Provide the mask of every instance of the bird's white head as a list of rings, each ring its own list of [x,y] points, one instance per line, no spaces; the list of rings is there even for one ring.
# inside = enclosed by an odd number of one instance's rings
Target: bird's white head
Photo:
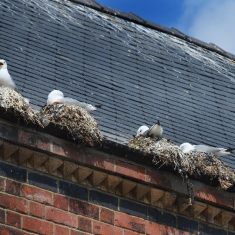
[[[179,146],[180,150],[184,153],[188,153],[194,150],[194,146],[189,143],[184,143]]]
[[[59,90],[55,90],[51,91],[48,95],[47,104],[48,105],[56,103],[63,103],[64,96],[63,92],[62,92]]]
[[[4,59],[0,59],[0,69],[7,69],[7,64],[5,60]]]
[[[143,135],[147,130],[149,130],[148,126],[144,125],[143,125],[139,127],[137,131],[136,137]]]

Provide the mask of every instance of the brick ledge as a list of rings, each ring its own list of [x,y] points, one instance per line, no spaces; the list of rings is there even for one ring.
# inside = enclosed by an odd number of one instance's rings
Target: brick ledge
[[[66,164],[69,163],[71,168],[69,169],[76,169],[78,163],[82,167],[86,167],[105,172],[102,174],[111,174],[147,186],[155,187],[160,189],[182,194],[187,196],[187,188],[181,178],[171,173],[157,170],[144,166],[132,163],[122,159],[114,155],[101,152],[97,150],[72,143],[55,137],[50,135],[26,128],[13,125],[1,120],[0,123],[0,137],[3,141],[1,150],[4,154],[3,160],[5,160],[25,166],[28,161],[34,159],[34,164],[40,171],[40,160],[46,166],[49,174],[54,174],[57,169],[61,169],[61,162],[68,162],[62,166],[66,169]],[[194,180],[191,181],[194,186],[194,195],[197,200],[234,211],[235,207],[234,194],[223,191],[220,191],[213,187],[204,184]],[[48,162],[46,163],[42,160],[47,155]],[[61,177],[65,172],[56,174]],[[66,174],[71,176],[72,171]],[[39,157],[32,157],[34,156],[41,156]]]

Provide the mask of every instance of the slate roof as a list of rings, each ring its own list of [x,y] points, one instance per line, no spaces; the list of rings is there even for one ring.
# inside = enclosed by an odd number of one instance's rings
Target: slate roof
[[[190,38],[176,31],[157,26],[135,17],[129,17],[93,4],[92,8],[73,1],[51,0],[0,0],[0,39],[1,45],[0,56],[8,61],[9,69],[21,93],[30,99],[32,104],[38,106],[43,106],[50,91],[56,88],[61,90],[68,96],[94,104],[102,104],[102,108],[97,111],[95,115],[105,136],[118,143],[126,143],[139,126],[144,124],[151,125],[159,119],[163,125],[165,135],[177,143],[188,142],[195,144],[203,143],[216,146],[235,146],[235,63],[234,56],[221,50],[214,46]],[[235,168],[235,155],[222,158],[226,163]]]

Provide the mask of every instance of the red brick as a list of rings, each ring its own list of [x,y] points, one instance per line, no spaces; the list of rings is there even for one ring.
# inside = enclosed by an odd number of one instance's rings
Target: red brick
[[[6,218],[7,224],[8,224],[15,227],[21,227],[21,215],[14,212],[8,211],[7,212],[7,220]]]
[[[15,229],[5,226],[0,225],[0,234],[3,235],[30,235],[29,233],[21,231],[17,229]]]
[[[55,235],[70,235],[70,229],[62,226],[56,225],[55,226]]]
[[[114,224],[114,211],[109,210],[104,208],[101,208],[100,216],[100,220],[103,222],[105,222],[110,224]]]
[[[96,206],[88,203],[72,199],[70,199],[70,204],[69,202],[70,207],[70,211],[77,214],[87,216],[85,217],[90,217],[95,219],[99,219],[99,207]]]
[[[78,225],[78,223],[77,216],[71,213],[60,210],[55,208],[49,207],[47,208],[46,209],[46,217],[47,219],[55,222],[58,223],[69,226],[73,227],[77,227]]]
[[[21,144],[25,144],[27,145],[31,144],[29,145],[36,147],[34,139],[32,137],[31,133],[27,132],[23,130],[19,130],[18,133],[18,139],[20,140]]]
[[[83,231],[91,233],[92,231],[92,223],[90,219],[86,219],[86,218],[79,217],[78,220],[78,229]]]
[[[54,154],[62,156],[66,156],[66,152],[64,148],[63,144],[58,143],[60,144],[54,143],[50,143],[50,151]]]
[[[49,151],[50,151],[50,139],[48,138],[44,135],[42,137],[42,135],[40,136],[38,132],[36,133],[38,134],[34,133],[24,130],[20,130],[19,128],[18,133],[18,138],[22,144],[26,144],[27,146],[31,145],[30,146],[36,147],[42,150]]]
[[[170,179],[162,172],[156,171],[158,170],[153,170],[147,169],[146,172],[146,176],[145,181],[149,183],[153,184],[157,186],[160,186],[168,189],[172,189],[172,184]]]
[[[37,140],[36,142],[37,148],[47,151],[50,151],[50,140],[45,137],[45,135],[40,138],[40,135],[39,137],[37,132],[36,136]]]
[[[53,146],[53,153],[56,153],[65,157],[69,159],[72,159],[76,161],[77,162],[84,162],[85,156],[85,151],[78,147],[73,144],[66,142],[61,143],[61,145],[63,147],[63,151],[61,148],[56,148],[58,147]]]
[[[21,190],[22,196],[23,196],[31,200],[37,201],[43,203],[51,205],[53,205],[53,194],[50,192],[34,187],[26,185],[23,185]]]
[[[123,235],[123,229],[118,227],[114,227],[113,235]]]
[[[194,190],[194,194],[195,198],[199,198],[201,200],[208,201],[214,203],[218,205],[225,206],[225,207],[234,209],[234,196],[232,195],[230,195],[226,192],[220,192],[215,188],[198,183],[195,188]]]
[[[0,223],[5,223],[5,219],[6,213],[5,215],[5,210],[1,209],[0,210]]]
[[[122,235],[123,233],[122,234],[122,229],[115,227],[112,225],[107,224],[96,221],[94,221],[93,224],[93,234],[98,235],[108,234],[113,235]]]
[[[38,234],[52,235],[53,233],[53,224],[48,222],[44,220],[40,220],[32,217],[23,217],[23,221],[22,228],[26,230],[34,232]]]
[[[190,233],[188,232],[182,231],[175,228],[164,225],[162,225],[152,222],[146,221],[146,235],[153,235],[151,234],[158,235],[164,235],[168,234],[181,235],[190,235]]]
[[[54,206],[60,209],[67,210],[68,210],[68,198],[65,198],[67,197],[61,195],[55,194],[54,197]]]
[[[15,197],[10,195],[0,194],[0,206],[1,206],[8,209],[13,210],[24,213],[28,212],[27,211],[27,201],[23,199]]]
[[[45,216],[45,205],[41,204],[36,202],[30,201],[29,208],[29,213],[34,216],[42,218],[46,217]]]
[[[160,235],[161,233],[161,225],[159,225],[159,224],[147,221],[146,222],[146,234],[149,235],[155,234],[156,235]]]
[[[70,235],[87,235],[87,233],[84,233],[80,231],[71,230],[71,231]]]
[[[5,191],[5,179],[1,177],[0,178],[0,191]]]
[[[11,180],[7,180],[6,178],[5,192],[10,193],[8,194],[20,195],[21,183],[16,182]]]
[[[115,167],[115,161],[106,155],[101,153],[99,153],[91,149],[89,154],[88,152],[84,158],[85,161],[83,162],[91,166],[93,166],[113,172]]]
[[[117,161],[116,164],[116,172],[123,175],[130,177],[135,178],[139,180],[145,180],[145,169],[144,167],[132,164],[122,161]]]
[[[179,230],[175,228],[163,225],[160,225],[159,227],[160,235],[169,234],[182,235],[187,233],[188,234],[187,232],[183,233]]]
[[[124,230],[124,231],[123,235],[139,235],[139,233],[128,230]],[[154,235],[156,235],[156,233],[151,234]]]
[[[115,218],[114,222],[115,226],[116,226],[129,229],[130,230],[135,231],[141,233],[145,233],[145,221],[143,219],[136,217],[131,216],[124,213],[117,212],[116,211],[114,219]]]

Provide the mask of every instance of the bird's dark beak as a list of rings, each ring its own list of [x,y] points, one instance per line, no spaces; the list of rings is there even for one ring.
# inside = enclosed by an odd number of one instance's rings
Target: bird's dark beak
[[[157,124],[160,125],[160,121],[158,120]]]

